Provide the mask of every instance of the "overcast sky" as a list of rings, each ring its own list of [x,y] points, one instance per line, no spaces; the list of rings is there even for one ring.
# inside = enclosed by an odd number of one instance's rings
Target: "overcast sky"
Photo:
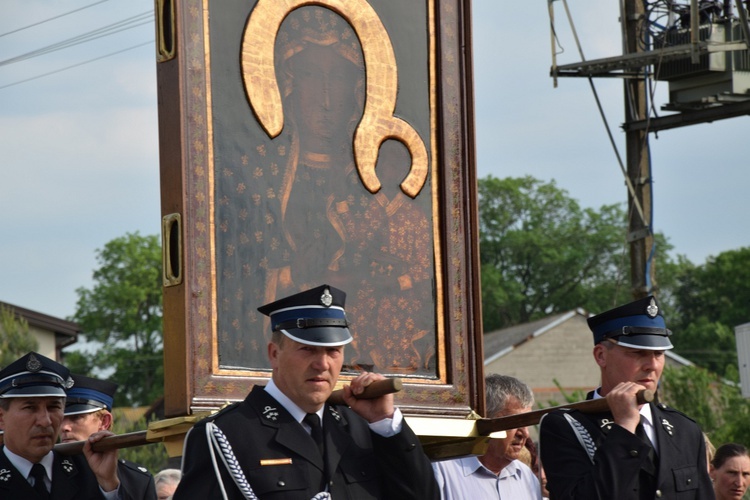
[[[153,0],[3,0],[0,20],[0,134],[2,173],[0,184],[0,301],[64,318],[74,314],[78,287],[92,287],[91,273],[97,268],[96,251],[113,239],[131,232],[159,234],[160,222],[156,81],[156,65],[154,53]],[[473,3],[474,67],[478,168],[479,177],[531,176],[544,181],[554,180],[585,208],[626,201],[624,180],[586,79],[560,79],[556,89],[548,73],[552,62],[548,2],[481,0]],[[668,236],[676,251],[699,265],[712,255],[750,245],[750,219],[746,214],[750,173],[747,157],[747,116],[665,131],[651,138],[654,186],[654,228]],[[616,3],[572,0],[568,1],[586,59],[617,56],[622,51]],[[624,154],[622,81],[599,79],[594,81],[623,160]],[[560,64],[580,61],[560,3],[555,1]],[[53,51],[47,50],[84,35],[94,40]],[[658,108],[666,101],[667,83],[659,82],[655,102]]]

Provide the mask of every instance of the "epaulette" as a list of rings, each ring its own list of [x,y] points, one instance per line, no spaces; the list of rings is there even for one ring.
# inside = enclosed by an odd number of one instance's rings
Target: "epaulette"
[[[119,459],[118,462],[123,466],[136,472],[146,475],[151,475],[147,468],[129,461],[123,459]]]
[[[241,401],[237,401],[232,403],[228,403],[223,406],[217,411],[214,413],[209,415],[201,420],[209,421],[213,421],[218,417],[227,413],[237,408]]]
[[[660,402],[655,405],[659,408],[659,409],[666,412],[670,412],[678,414],[694,422],[696,421],[688,415],[677,409],[669,406],[661,402]]]

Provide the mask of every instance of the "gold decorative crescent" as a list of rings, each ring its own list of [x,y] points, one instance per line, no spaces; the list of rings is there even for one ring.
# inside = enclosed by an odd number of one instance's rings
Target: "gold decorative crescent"
[[[289,13],[299,7],[317,5],[331,9],[348,21],[361,41],[366,71],[366,99],[363,117],[354,134],[354,156],[358,171],[364,185],[373,194],[382,187],[375,170],[379,147],[386,139],[394,139],[403,143],[410,153],[412,162],[409,173],[401,184],[402,191],[414,199],[420,192],[426,180],[428,169],[428,156],[423,140],[410,124],[394,116],[397,94],[398,80],[395,56],[388,34],[376,12],[366,0],[259,0],[248,18],[243,37],[241,58],[243,79],[248,99],[259,122],[269,137],[274,138],[282,132],[284,122],[282,104],[274,67],[274,47],[277,33],[283,21]]]

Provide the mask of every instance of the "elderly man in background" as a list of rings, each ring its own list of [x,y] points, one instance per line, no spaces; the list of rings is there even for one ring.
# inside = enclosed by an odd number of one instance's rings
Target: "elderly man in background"
[[[526,427],[507,430],[505,438],[491,438],[485,455],[435,462],[433,467],[440,490],[442,500],[488,499],[541,500],[541,489],[538,479],[530,468],[519,460],[529,435]],[[527,385],[514,377],[495,374],[489,374],[485,380],[487,414],[490,419],[523,413],[531,411],[534,401],[533,393]]]
[[[172,497],[181,479],[181,471],[178,469],[173,469],[164,469],[160,471],[154,476],[155,486],[156,486],[157,500],[170,500]]]

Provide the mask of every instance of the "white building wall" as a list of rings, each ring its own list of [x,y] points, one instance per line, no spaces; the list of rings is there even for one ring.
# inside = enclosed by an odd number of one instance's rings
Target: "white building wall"
[[[37,352],[49,358],[57,361],[56,356],[55,333],[42,329],[31,326],[29,328],[30,333],[37,339],[39,346]]]

